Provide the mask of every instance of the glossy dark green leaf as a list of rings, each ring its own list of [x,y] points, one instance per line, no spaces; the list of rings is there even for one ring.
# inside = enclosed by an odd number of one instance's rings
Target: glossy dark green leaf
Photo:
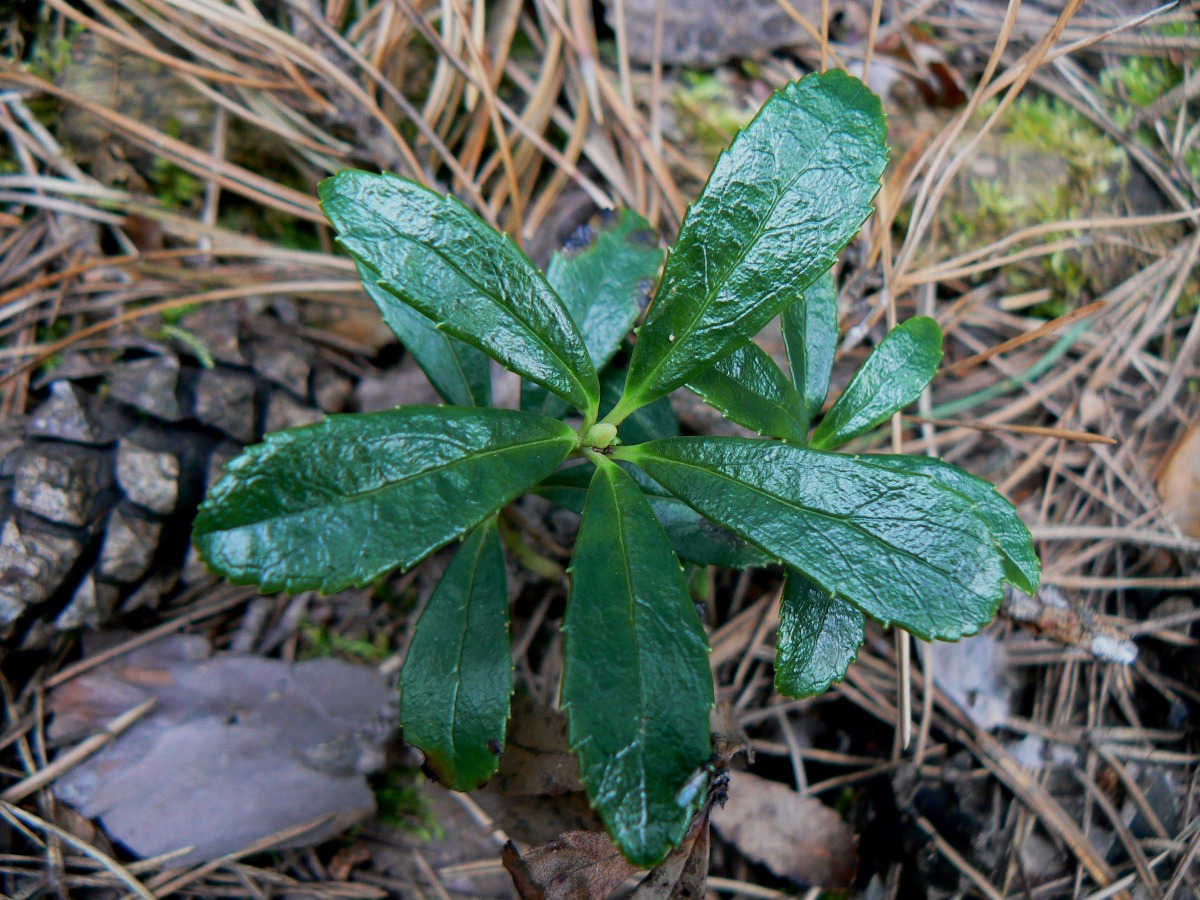
[[[683,838],[696,805],[676,798],[694,772],[712,754],[708,715],[714,701],[707,640],[684,581],[681,567],[637,484],[615,464],[602,460],[591,482],[572,564],[571,591],[564,620],[565,641],[562,704],[569,716],[569,738],[590,800],[623,854],[637,866],[652,867]]]
[[[561,251],[555,253],[546,270],[546,279],[561,298],[580,329],[597,371],[609,362],[649,302],[661,268],[664,252],[659,246],[657,233],[645,219],[631,210],[604,211],[573,235]]]
[[[453,197],[444,197],[402,177],[345,170],[319,184],[321,205],[347,251],[372,274],[382,288],[416,309],[448,333],[484,351],[509,368],[566,399],[581,410],[595,412],[599,394],[595,370],[580,333],[563,304],[542,275],[508,237],[497,233]]]
[[[947,462],[922,456],[896,455],[873,455],[862,457],[874,464],[896,470],[924,475],[968,498],[991,531],[1004,562],[1006,580],[1020,590],[1030,595],[1036,594],[1041,572],[1040,562],[1033,547],[1031,534],[1014,507],[991,483]]]
[[[802,400],[773,359],[752,341],[740,347],[688,382],[688,388],[729,419],[762,435],[780,438],[802,444],[807,443],[807,428],[801,417]]]
[[[376,284],[369,270],[360,263],[358,267],[365,291],[380,310],[385,322],[413,357],[440,395],[451,405],[484,407],[491,405],[491,383],[490,360],[486,354],[438,329],[432,321]]]
[[[865,640],[865,622],[863,613],[857,608],[838,598],[798,571],[790,569],[787,574],[781,601],[775,668],[775,689],[782,695],[794,697],[813,696],[824,692],[832,684],[842,679]]]
[[[772,564],[775,560],[728,530],[709,521],[683,502],[672,496],[640,470],[628,464],[621,464],[642,489],[657,519],[670,540],[673,549],[679,557],[697,565],[712,565],[735,569],[757,568]],[[578,514],[582,513],[591,477],[591,466],[582,465],[561,469],[544,480],[535,490],[551,501]]]
[[[556,292],[579,328],[597,371],[601,371],[613,357],[648,303],[662,265],[663,251],[658,245],[657,233],[647,221],[631,210],[622,209],[615,211],[603,211],[575,232],[560,251],[555,253],[546,270],[547,281]],[[521,408],[559,418],[566,410],[549,398],[548,391],[527,381],[522,383]]]
[[[678,420],[668,398],[664,397],[634,411],[619,427],[619,436],[624,443],[637,443],[658,438],[678,436],[680,432]],[[601,411],[606,412],[618,403],[625,383],[625,371],[611,366],[601,374]]]
[[[837,295],[832,270],[816,280],[798,301],[794,302],[783,311],[781,318],[781,329],[793,386],[802,399],[801,419],[806,435],[811,424],[819,414],[827,393],[834,362],[838,335],[837,324]]]
[[[857,457],[820,452],[784,443],[748,439],[683,437],[618,448],[615,454],[637,464],[659,483],[709,519],[737,533],[884,624],[896,623],[921,638],[954,640],[977,631],[993,618],[1002,596],[1003,564],[988,527],[965,497],[930,480],[898,472]]]
[[[669,254],[659,290],[639,334],[621,413],[670,392],[752,337],[833,265],[835,257],[869,215],[886,159],[884,118],[878,98],[856,79],[838,70],[791,82],[767,100],[753,121],[720,157],[699,200],[688,211],[677,242]]]
[[[513,667],[508,627],[508,607],[505,564],[494,517],[474,529],[464,540],[430,598],[418,622],[400,676],[401,693],[400,716],[405,742],[424,751],[427,766],[447,788],[464,791],[479,787],[496,771],[504,744],[512,687]]]
[[[318,424],[276,433],[232,461],[197,515],[192,536],[199,553],[214,570],[235,583],[261,585],[264,591],[336,590],[365,584],[395,567],[408,567],[458,537],[553,471],[574,447],[578,436],[563,422],[511,410],[413,406],[369,414],[334,416]]]
[[[815,449],[826,449],[836,447],[878,426],[916,400],[935,375],[942,356],[942,333],[936,321],[928,317],[914,317],[890,331],[864,362],[818,426],[810,443]]]

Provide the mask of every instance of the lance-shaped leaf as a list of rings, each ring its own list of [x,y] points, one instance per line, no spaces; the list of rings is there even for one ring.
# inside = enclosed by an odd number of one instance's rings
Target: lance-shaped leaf
[[[498,768],[509,713],[513,666],[508,628],[508,609],[505,564],[493,517],[468,534],[430,598],[418,622],[401,673],[400,719],[406,742],[424,751],[427,765],[447,788],[464,791],[480,787]]]
[[[661,285],[639,335],[621,413],[670,392],[752,337],[833,265],[837,254],[868,217],[886,159],[884,119],[878,98],[862,83],[840,71],[811,75],[776,92],[718,160],[701,197],[689,210],[676,243],[668,257]]]
[[[439,330],[432,321],[378,285],[369,269],[359,263],[358,267],[365,291],[379,309],[385,322],[412,356],[437,391],[448,403],[458,406],[489,406],[491,402],[491,377],[489,357],[481,351]]]
[[[1014,507],[990,482],[971,474],[952,464],[922,456],[896,455],[871,455],[863,458],[873,463],[898,471],[915,473],[929,477],[944,486],[961,494],[973,503],[977,512],[990,529],[1003,559],[1006,580],[1028,595],[1035,595],[1040,579],[1040,562],[1033,547],[1031,534]]]
[[[781,603],[775,669],[775,690],[784,696],[805,697],[823,693],[832,684],[842,679],[865,640],[865,619],[860,610],[830,593],[794,568],[787,572]]]
[[[232,461],[196,516],[192,537],[200,554],[213,569],[235,583],[261,585],[264,591],[320,590],[327,593],[364,584],[393,568],[410,566],[460,536],[554,470],[576,445],[576,434],[563,422],[512,410],[413,406],[375,413],[329,417],[321,423],[273,434]]]
[[[687,387],[730,420],[751,429],[759,434],[780,438],[802,444],[807,442],[807,427],[801,416],[802,400],[773,359],[754,343],[750,342],[737,349],[688,382]]]
[[[915,317],[899,325],[887,334],[865,361],[814,432],[811,443],[814,448],[821,449],[836,447],[876,427],[916,400],[935,375],[942,356],[942,333],[936,321],[928,317]]]
[[[806,436],[811,423],[819,414],[827,393],[834,362],[838,335],[837,324],[837,293],[831,270],[816,280],[799,300],[786,307],[781,316],[781,330],[793,385],[802,400],[800,416]]]
[[[676,798],[695,770],[712,754],[708,714],[714,700],[706,637],[683,579],[681,567],[637,484],[616,465],[601,459],[589,491],[572,564],[571,591],[564,620],[565,641],[562,704],[569,715],[569,735],[590,800],[623,853],[637,866],[652,866],[683,838],[696,805]]]
[[[554,392],[582,410],[595,413],[599,392],[595,370],[582,338],[565,307],[538,270],[507,236],[497,233],[453,197],[444,197],[402,177],[345,170],[318,185],[322,208],[348,252],[371,273],[379,286],[416,309],[446,332],[486,352],[507,367]]]
[[[580,330],[596,370],[601,371],[612,358],[648,303],[662,265],[663,251],[658,245],[657,233],[645,219],[631,210],[622,209],[615,211],[603,210],[588,223],[580,227],[552,258],[546,270],[546,279],[561,299]],[[543,387],[523,381],[521,399],[523,409],[557,417],[566,411]]]
[[[635,462],[665,488],[711,520],[726,527],[788,564],[882,623],[896,623],[921,638],[954,640],[976,632],[993,618],[1002,597],[1003,565],[989,530],[967,498],[928,479],[900,473],[856,457],[820,452],[783,443],[749,439],[684,437],[616,449],[617,457]]]
[[[776,561],[728,530],[711,522],[681,501],[670,495],[639,469],[629,466],[627,472],[641,488],[660,525],[666,533],[676,554],[683,559],[698,565],[712,565],[739,570],[767,566]],[[551,501],[578,514],[582,513],[591,479],[590,467],[582,465],[558,470],[538,485],[537,492]]]

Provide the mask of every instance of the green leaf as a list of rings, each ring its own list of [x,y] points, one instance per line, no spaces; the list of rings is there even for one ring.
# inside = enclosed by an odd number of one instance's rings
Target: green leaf
[[[781,329],[793,385],[802,399],[801,419],[806,436],[811,423],[819,414],[827,393],[834,361],[838,335],[837,324],[837,294],[832,271],[828,271],[815,281],[802,297],[784,310],[781,317]]]
[[[836,597],[795,569],[789,569],[782,594],[775,666],[775,689],[782,695],[794,697],[813,696],[824,692],[832,684],[842,679],[865,640],[865,621],[862,611]]]
[[[200,554],[213,569],[237,584],[259,584],[265,592],[319,590],[327,593],[364,584],[397,567],[408,567],[460,536],[554,470],[576,445],[577,435],[563,422],[511,410],[414,406],[368,414],[333,416],[318,424],[276,433],[233,460],[197,514],[192,537]]]
[[[620,849],[634,865],[652,867],[684,837],[696,803],[679,804],[677,794],[712,751],[708,715],[714,699],[707,640],[684,581],[680,564],[636,483],[617,466],[602,459],[590,486],[572,565],[571,590],[564,621],[565,640],[561,706],[569,713],[569,739],[580,761],[580,773],[590,799]]]
[[[759,434],[780,438],[802,444],[807,443],[807,428],[799,415],[802,408],[802,400],[773,359],[752,341],[740,347],[688,382],[687,387],[730,420],[751,429]]]
[[[679,435],[679,423],[668,398],[664,397],[636,410],[620,424],[619,433],[622,441],[626,443],[638,443],[648,440]],[[619,400],[625,383],[625,371],[612,366],[601,373],[601,410],[606,411],[614,407]]]
[[[936,321],[928,317],[915,317],[899,325],[887,334],[865,361],[814,432],[811,443],[815,449],[826,449],[838,446],[876,427],[916,400],[935,375],[942,356],[942,333]]]
[[[559,395],[581,410],[595,414],[599,393],[596,373],[583,339],[563,304],[541,274],[507,236],[497,233],[453,197],[444,197],[402,177],[346,169],[318,185],[322,208],[348,252],[373,274],[379,286],[426,316],[448,333],[480,349],[514,371]]]
[[[974,504],[977,512],[990,529],[1003,559],[1006,580],[1025,593],[1035,595],[1040,580],[1041,566],[1033,547],[1031,534],[1014,507],[991,483],[947,462],[922,456],[894,455],[871,455],[862,457],[874,464],[897,470],[928,476],[938,483],[964,496]]]
[[[659,246],[656,231],[643,217],[628,209],[601,212],[597,218],[579,230],[551,260],[546,271],[546,279],[562,299],[573,319],[579,326],[597,371],[611,360],[651,297],[662,263],[664,252]]]
[[[368,269],[359,262],[358,267],[366,292],[380,310],[385,322],[413,357],[440,395],[451,405],[485,407],[491,405],[491,377],[489,357],[478,349],[454,338],[438,329],[432,321],[377,285]]]
[[[419,620],[401,672],[400,720],[406,742],[424,751],[427,764],[444,786],[461,792],[479,787],[496,771],[504,744],[512,687],[513,664],[510,645],[505,563],[493,516],[467,535],[429,600]]]
[[[617,457],[636,463],[665,488],[711,520],[734,531],[882,623],[894,623],[925,639],[955,639],[974,633],[993,618],[1002,597],[1003,565],[989,530],[969,500],[931,480],[900,473],[861,458],[816,451],[783,443],[749,439],[684,437],[616,449]]]
[[[839,71],[811,75],[776,92],[718,160],[700,199],[690,208],[674,248],[670,251],[660,287],[639,336],[631,363],[629,386],[619,411],[623,414],[680,386],[757,333],[834,264],[837,254],[868,217],[886,160],[884,116],[878,98],[858,80]]]
[[[579,327],[595,368],[599,372],[608,364],[648,303],[662,265],[663,251],[658,245],[657,233],[647,221],[631,210],[622,209],[617,211],[604,210],[577,231],[552,258],[546,270],[547,281],[562,300],[573,320]],[[548,391],[532,382],[522,382],[521,408],[556,417],[567,411],[553,401],[548,402]]]
[[[767,566],[776,561],[726,529],[709,521],[681,501],[667,494],[665,490],[642,471],[626,463],[621,465],[640,487],[677,555],[697,565],[712,565],[739,570]],[[538,485],[537,492],[551,501],[578,514],[582,513],[591,477],[591,468],[585,464],[558,470]]]

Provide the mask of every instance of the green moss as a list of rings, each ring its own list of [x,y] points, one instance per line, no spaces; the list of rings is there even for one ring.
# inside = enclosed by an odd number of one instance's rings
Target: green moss
[[[679,116],[680,125],[690,139],[697,143],[708,157],[715,158],[732,140],[735,134],[753,118],[755,109],[746,105],[745,98],[711,72],[683,70],[681,77],[682,84],[673,94],[672,101]]]
[[[423,841],[443,840],[446,836],[445,831],[435,818],[430,799],[418,789],[424,777],[418,770],[407,768],[393,768],[382,773],[373,780],[377,806],[377,817],[381,823],[408,833]]]
[[[326,627],[306,620],[300,627],[301,635],[307,645],[298,655],[304,659],[338,656],[354,658],[370,664],[378,664],[387,658],[391,652],[390,642],[386,634],[378,631],[372,638],[348,638]]]

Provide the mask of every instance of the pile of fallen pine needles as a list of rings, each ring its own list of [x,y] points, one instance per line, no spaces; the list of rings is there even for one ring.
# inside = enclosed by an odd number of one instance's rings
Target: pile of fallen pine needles
[[[1195,668],[1199,539],[1169,513],[1174,499],[1159,492],[1176,447],[1197,421],[1200,108],[1194,3],[1136,15],[1066,4],[964,2],[902,3],[881,23],[881,2],[864,4],[866,35],[854,44],[831,43],[829,20],[805,21],[813,41],[733,74],[766,90],[815,67],[838,66],[955,96],[930,127],[909,129],[894,151],[874,217],[846,255],[841,300],[842,362],[848,371],[884,326],[915,313],[937,316],[947,336],[947,365],[918,408],[864,448],[937,454],[991,479],[1019,506],[1038,543],[1051,596],[1011,602],[993,633],[1007,657],[999,672],[1011,695],[997,721],[983,723],[941,686],[945,650],[874,631],[844,682],[819,699],[792,701],[772,693],[775,587],[765,575],[713,575],[713,660],[720,699],[754,750],[802,792],[869,806],[869,786],[882,780],[930,863],[917,874],[886,855],[863,865],[875,889],[894,897],[925,877],[934,890],[991,896],[1181,896],[1198,891],[1193,866],[1200,848],[1200,755],[1188,723],[1200,700]],[[539,258],[597,206],[629,205],[671,236],[707,172],[708,160],[679,136],[675,70],[632,63],[619,30],[606,54],[588,3],[533,0],[360,3],[332,0],[280,4],[270,18],[254,3],[206,0],[46,0],[39,24],[0,66],[0,126],[6,136],[0,190],[0,414],[27,413],[38,371],[68,349],[103,348],[173,310],[263,295],[299,298],[326,316],[371,314],[348,259],[335,253],[315,200],[315,182],[346,165],[389,170],[454,193]],[[262,896],[275,891],[334,897],[381,896],[393,888],[446,897],[444,878],[496,874],[496,854],[443,871],[427,863],[402,880],[331,867],[311,850],[252,865],[232,859],[179,874],[166,859],[120,865],[45,787],[56,772],[44,739],[44,693],[67,657],[55,655],[22,684],[6,683],[2,815],[30,849],[0,858],[0,877],[46,872],[63,893],[103,888],[150,895]],[[948,234],[972,164],[1026,96],[1050,98],[1115,148],[1155,199],[1149,208],[1099,204],[1010,229],[967,247]],[[525,620],[515,623],[518,669],[534,697],[553,703],[559,674],[546,619],[562,591],[553,584]],[[168,609],[159,628],[233,631],[252,591],[217,588]],[[1112,90],[1105,73],[1144,58],[1180,67],[1180,81],[1142,106]],[[785,896],[730,849],[711,894]],[[975,795],[976,836],[953,833],[952,817],[912,799],[923,787],[954,799]],[[1058,263],[1109,251],[1120,258],[1064,299]],[[145,94],[167,91],[170,114],[146,115]],[[1028,847],[1047,844],[1046,876],[1034,877]],[[1169,816],[1150,791],[1163,783],[1175,794]]]

